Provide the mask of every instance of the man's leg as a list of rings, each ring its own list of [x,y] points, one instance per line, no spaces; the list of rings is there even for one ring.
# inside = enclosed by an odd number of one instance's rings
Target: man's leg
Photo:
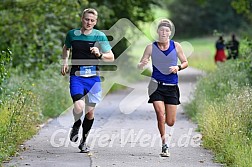
[[[92,84],[92,88],[88,89],[88,92],[85,97],[85,105],[86,103],[85,110],[85,117],[82,125],[83,129],[82,139],[80,143],[79,148],[81,151],[82,152],[89,152],[89,149],[85,143],[86,143],[86,140],[91,129],[94,121],[94,115],[95,105],[101,101],[102,94],[100,80],[98,77],[98,81],[94,80]]]
[[[95,107],[93,106],[86,105],[85,110],[85,117],[82,125],[83,129],[82,139],[80,143],[79,148],[81,151],[82,152],[89,152],[89,149],[85,143],[86,143],[86,140],[89,133],[92,127],[94,120],[94,111]]]
[[[76,142],[78,139],[78,135],[79,129],[81,125],[81,119],[80,119],[83,113],[83,110],[85,105],[84,101],[80,99],[80,100],[75,101],[74,103],[74,107],[73,111],[74,121],[75,121],[72,128],[70,135],[70,140],[74,142]]]

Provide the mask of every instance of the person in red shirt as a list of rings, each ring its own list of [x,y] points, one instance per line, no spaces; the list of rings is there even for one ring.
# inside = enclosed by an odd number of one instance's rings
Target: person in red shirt
[[[224,40],[222,36],[221,35],[217,41],[216,42],[216,46],[215,44],[216,48],[216,53],[214,59],[216,64],[218,62],[222,62],[226,61],[225,47]]]

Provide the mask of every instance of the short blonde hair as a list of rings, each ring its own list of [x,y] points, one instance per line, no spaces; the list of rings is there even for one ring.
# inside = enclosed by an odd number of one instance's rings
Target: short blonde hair
[[[86,8],[88,9],[84,9],[82,13],[82,16],[83,18],[86,13],[90,13],[98,17],[98,13],[95,9],[91,8]]]
[[[167,19],[163,19],[159,22],[158,26],[158,30],[161,26],[170,27],[168,28],[172,29],[172,25],[173,25],[171,21]]]

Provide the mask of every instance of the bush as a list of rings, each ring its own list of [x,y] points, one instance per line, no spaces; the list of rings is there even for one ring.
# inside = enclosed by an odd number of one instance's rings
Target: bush
[[[5,80],[8,76],[8,72],[6,67],[10,65],[9,64],[11,60],[11,54],[12,54],[10,50],[8,49],[4,50],[6,51],[1,51],[0,54],[0,95],[1,93],[1,85]]]
[[[241,44],[240,49],[241,54],[239,56],[241,57],[239,58],[242,62],[241,63],[241,67],[243,71],[243,72],[247,73],[247,76],[250,83],[252,86],[252,74],[251,76],[252,72],[252,40],[247,39],[243,39]]]

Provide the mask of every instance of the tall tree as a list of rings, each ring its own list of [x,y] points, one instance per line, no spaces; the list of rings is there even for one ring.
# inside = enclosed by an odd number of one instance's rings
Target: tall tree
[[[207,35],[212,34],[213,30],[216,30],[223,33],[235,32],[239,30],[239,28],[245,27],[248,23],[246,19],[241,15],[236,12],[231,5],[232,0],[218,1],[220,0],[213,0],[209,1],[205,0],[197,0],[199,1],[191,0],[184,1],[182,0],[178,0],[171,3],[168,7],[171,12],[171,17],[175,24],[176,28],[177,35],[185,36],[183,35],[194,36]]]
[[[251,23],[252,21],[252,1],[250,0],[233,0],[231,3],[232,6],[238,13],[243,14],[250,20]]]
[[[31,71],[44,69],[45,65],[59,60],[60,55],[63,42],[65,37],[65,33],[70,29],[82,26],[81,25],[80,16],[83,9],[89,7],[95,7],[99,12],[99,22],[98,26],[103,29],[107,29],[115,23],[119,18],[128,18],[136,24],[140,20],[147,21],[152,18],[152,14],[150,10],[152,4],[156,3],[152,0],[128,0],[124,1],[106,0],[102,1],[96,0],[92,1],[84,0],[39,0],[41,1],[33,0],[3,0],[0,5],[0,15],[1,21],[0,26],[1,40],[0,51],[8,47],[13,51],[13,66],[22,66],[25,71]]]
[[[51,2],[47,0],[43,0],[39,1],[31,0],[15,1],[7,0],[0,4],[0,14],[1,20],[0,27],[0,31],[2,35],[0,49],[8,47],[13,51],[13,66],[21,65],[24,70],[33,71],[37,69],[39,70],[44,69],[46,64],[57,61],[60,54],[62,40],[64,35],[62,32],[70,28],[72,24],[76,24],[79,19],[79,12],[80,6],[77,1],[59,0]],[[87,5],[87,1],[85,1]]]

